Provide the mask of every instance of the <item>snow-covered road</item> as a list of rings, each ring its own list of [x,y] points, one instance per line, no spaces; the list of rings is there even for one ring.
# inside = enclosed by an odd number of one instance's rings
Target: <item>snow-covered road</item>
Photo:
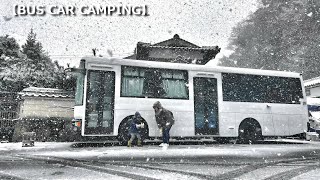
[[[21,147],[21,143],[0,143],[0,178],[12,177],[19,179],[110,179],[320,179],[320,166],[319,162],[320,154],[320,142],[314,142],[298,141],[304,144],[258,144],[252,145],[230,144],[220,145],[222,144],[194,145],[190,144],[186,145],[172,145],[167,149],[163,149],[155,145],[146,145],[143,147],[136,147],[128,148],[124,146],[89,147],[79,148],[73,148],[71,143],[48,143],[36,142],[34,147]]]

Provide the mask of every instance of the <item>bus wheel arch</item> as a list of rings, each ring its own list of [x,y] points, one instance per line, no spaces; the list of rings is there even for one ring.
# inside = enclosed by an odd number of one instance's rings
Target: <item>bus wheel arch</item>
[[[129,140],[130,136],[129,132],[130,122],[129,122],[131,118],[133,118],[134,115],[130,115],[128,116],[122,120],[118,128],[118,139],[121,145],[126,145],[128,140]],[[147,139],[149,136],[149,129],[147,121],[142,117],[142,120],[141,120],[144,124],[144,128],[140,128],[139,131],[139,132],[141,136],[142,140]]]
[[[238,131],[238,143],[242,143],[247,144],[254,143],[259,140],[261,140],[263,139],[261,126],[259,122],[256,119],[252,118],[246,118],[240,123]]]

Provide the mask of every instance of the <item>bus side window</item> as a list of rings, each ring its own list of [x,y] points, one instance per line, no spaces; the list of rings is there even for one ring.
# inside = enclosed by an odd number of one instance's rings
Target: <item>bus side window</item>
[[[143,94],[148,97],[162,97],[165,93],[162,82],[161,72],[157,70],[150,70],[145,72],[145,79],[143,87]]]
[[[278,102],[280,97],[279,94],[279,93],[276,88],[270,88],[267,92],[267,101],[265,102],[276,103]]]

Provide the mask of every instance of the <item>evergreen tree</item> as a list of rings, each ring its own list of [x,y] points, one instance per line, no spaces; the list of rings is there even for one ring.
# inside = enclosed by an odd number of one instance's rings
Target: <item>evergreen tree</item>
[[[9,37],[9,35],[5,35],[7,36],[0,36],[0,58],[3,59],[3,56],[12,57],[18,57],[19,55],[20,48],[19,45],[14,38]]]
[[[318,60],[320,53],[319,45],[320,41],[320,1],[314,0],[261,0],[261,7],[246,20],[234,28],[229,48],[235,52],[228,58],[221,58],[220,65],[241,67],[263,69],[291,71],[302,72],[305,79],[320,75],[320,61]]]
[[[33,86],[37,87],[56,88],[61,88],[67,90],[74,90],[76,80],[73,76],[69,77],[65,72],[63,67],[59,65],[58,61],[53,62],[43,49],[41,43],[37,41],[36,36],[32,29],[31,29],[26,42],[22,47],[22,52],[20,52],[20,48],[15,39],[7,36],[0,36],[0,91],[13,91],[18,92],[27,87]]]
[[[37,41],[36,36],[32,29],[31,29],[26,42],[22,47],[22,51],[30,61],[27,61],[26,65],[26,69],[28,70],[25,78],[28,86],[43,87],[55,87],[56,82],[55,82],[57,79],[55,65],[49,57],[44,51],[42,46],[40,42]]]
[[[10,37],[8,35],[4,36],[0,36],[0,91],[15,91],[19,90],[23,88],[25,83],[20,73],[21,64],[18,62],[21,62],[21,57],[20,48],[18,44],[15,39]]]
[[[74,91],[76,86],[76,77],[72,74],[67,74],[65,71],[64,67],[59,65],[60,64],[56,61],[54,61],[54,65],[55,65],[54,69],[55,75],[55,80],[53,84],[54,87],[57,88],[63,89],[65,90]]]
[[[22,51],[27,57],[27,58],[31,59],[36,63],[40,61],[42,59],[43,55],[43,51],[41,43],[36,41],[36,35],[33,31],[33,29],[31,29],[30,33],[28,35],[25,45],[22,46]]]
[[[10,65],[14,60],[15,59],[19,57],[19,54],[20,48],[18,44],[14,38],[10,38],[7,34],[6,36],[0,36],[0,71]]]

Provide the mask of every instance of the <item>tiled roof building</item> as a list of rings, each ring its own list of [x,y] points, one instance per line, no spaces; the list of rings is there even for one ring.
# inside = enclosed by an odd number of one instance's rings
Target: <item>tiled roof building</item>
[[[70,92],[62,90],[63,89],[47,88],[29,87],[24,89],[18,94],[21,95],[23,97],[27,96],[40,97],[57,98],[73,98],[74,95]]]
[[[320,97],[320,77],[314,77],[316,78],[309,79],[304,81],[305,91],[306,89],[306,95],[312,97]]]
[[[130,59],[142,60],[157,61],[167,62],[180,63],[184,63],[191,64],[189,63],[198,64],[205,64],[215,57],[220,51],[221,48],[217,46],[206,46],[200,47],[181,38],[176,34],[173,38],[154,44],[139,42],[138,43],[134,54],[125,58]]]

